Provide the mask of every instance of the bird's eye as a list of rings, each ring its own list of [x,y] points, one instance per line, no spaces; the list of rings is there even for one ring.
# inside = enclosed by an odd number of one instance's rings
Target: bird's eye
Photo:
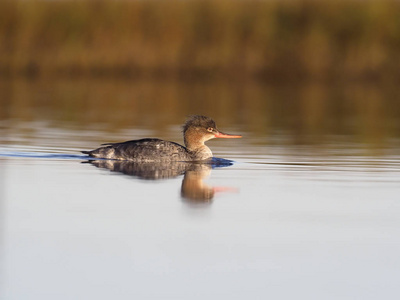
[[[211,127],[210,126],[207,130],[207,131],[212,132],[213,132],[214,129]]]

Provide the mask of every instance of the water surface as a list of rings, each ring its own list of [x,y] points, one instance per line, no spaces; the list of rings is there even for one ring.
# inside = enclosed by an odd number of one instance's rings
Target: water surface
[[[333,90],[320,87],[275,88],[255,86],[229,87],[223,85],[163,84],[139,83],[14,82],[1,90],[4,96],[0,130],[0,196],[1,226],[0,271],[2,299],[189,299],[294,299],[397,299],[400,295],[397,279],[400,275],[400,201],[400,166],[398,105],[388,95],[390,90],[375,90],[370,87]],[[97,147],[99,143],[154,136],[181,143],[180,124],[189,113],[203,113],[214,117],[221,130],[244,135],[242,140],[215,140],[208,143],[215,156],[234,161],[231,165],[170,166],[166,168],[126,166],[104,161],[89,162],[79,151]],[[160,103],[156,101],[157,93],[166,95]],[[192,99],[205,99],[193,104]]]

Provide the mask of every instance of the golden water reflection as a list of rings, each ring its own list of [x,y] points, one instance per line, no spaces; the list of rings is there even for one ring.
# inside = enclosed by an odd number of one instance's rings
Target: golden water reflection
[[[273,137],[284,136],[286,142],[295,145],[313,145],[328,144],[332,142],[332,137],[343,137],[356,143],[362,143],[375,148],[384,147],[394,139],[400,139],[400,90],[393,86],[347,84],[331,86],[314,82],[300,85],[264,85],[258,82],[200,81],[173,81],[85,80],[48,80],[30,81],[18,79],[1,81],[0,86],[0,125],[6,132],[22,122],[46,122],[49,126],[59,128],[71,128],[82,131],[100,128],[106,132],[113,132],[127,128],[150,129],[159,137],[164,137],[169,134],[170,126],[179,126],[189,114],[203,114],[213,117],[220,126],[246,135],[247,143],[254,141],[265,144],[282,143]]]

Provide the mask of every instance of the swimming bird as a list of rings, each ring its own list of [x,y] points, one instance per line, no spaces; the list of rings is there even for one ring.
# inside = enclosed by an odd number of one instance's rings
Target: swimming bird
[[[104,146],[91,151],[82,151],[82,153],[87,154],[91,157],[118,160],[125,160],[139,162],[160,162],[183,161],[205,161],[211,159],[213,155],[209,147],[204,144],[207,141],[214,138],[240,138],[243,136],[223,133],[217,129],[215,121],[208,117],[199,115],[195,115],[188,118],[183,126],[184,146],[174,142],[161,140],[162,139],[148,138],[128,141],[120,143],[111,143],[101,144]]]

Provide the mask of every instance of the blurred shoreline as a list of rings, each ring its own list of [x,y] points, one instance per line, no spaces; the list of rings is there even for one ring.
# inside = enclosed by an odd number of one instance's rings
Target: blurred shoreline
[[[242,1],[204,1],[200,0],[184,1],[122,1],[0,1],[0,77],[56,78],[97,77],[161,79],[166,78],[181,80],[255,80],[272,83],[313,81],[330,82],[395,82],[400,76],[400,1],[394,1]]]

